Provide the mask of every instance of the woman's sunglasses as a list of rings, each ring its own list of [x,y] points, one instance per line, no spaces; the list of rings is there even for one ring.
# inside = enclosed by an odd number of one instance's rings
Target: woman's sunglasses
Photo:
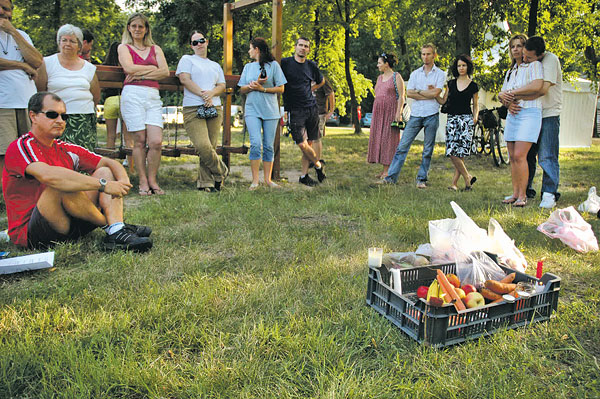
[[[55,119],[59,117],[60,116],[63,121],[67,121],[69,117],[69,115],[65,113],[61,114],[55,111],[47,111],[45,112],[38,112],[45,114],[45,116],[49,119]]]
[[[207,41],[206,40],[205,38],[201,38],[197,40],[194,40],[190,43],[192,43],[192,46],[197,46],[199,44],[203,44]]]

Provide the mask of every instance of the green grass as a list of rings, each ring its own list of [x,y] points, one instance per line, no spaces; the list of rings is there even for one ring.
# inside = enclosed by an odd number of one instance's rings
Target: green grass
[[[155,246],[148,254],[102,253],[97,245],[103,233],[98,231],[82,241],[56,247],[55,269],[0,278],[0,398],[547,398],[591,398],[600,396],[600,319],[600,254],[580,254],[536,231],[536,226],[547,219],[550,212],[537,207],[539,199],[518,211],[500,204],[500,199],[510,191],[509,169],[494,167],[489,157],[471,157],[466,165],[478,179],[472,192],[447,191],[453,169],[438,144],[430,172],[430,187],[423,191],[413,187],[422,147],[416,142],[396,186],[373,187],[372,183],[381,166],[365,164],[368,135],[353,136],[348,129],[330,129],[325,139],[328,181],[312,191],[292,181],[279,191],[247,191],[249,182],[234,174],[221,194],[198,193],[194,188],[195,170],[175,166],[198,158],[167,159],[159,181],[169,195],[144,199],[132,194],[127,199],[127,221],[152,225]],[[418,345],[365,305],[367,247],[382,246],[387,251],[410,251],[428,240],[427,221],[454,216],[449,203],[454,199],[484,229],[491,217],[496,218],[528,259],[532,274],[537,260],[545,257],[545,269],[562,277],[558,312],[553,320],[438,351]],[[598,185],[600,145],[593,148],[561,151],[561,206],[579,205],[591,185]],[[282,138],[282,174],[299,167],[299,152],[288,138]],[[233,165],[249,165],[246,156],[232,155]],[[600,221],[592,215],[584,215],[598,234]],[[13,254],[27,253],[8,245]]]

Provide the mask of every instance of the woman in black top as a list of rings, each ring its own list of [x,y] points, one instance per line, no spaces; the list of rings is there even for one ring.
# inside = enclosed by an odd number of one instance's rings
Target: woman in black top
[[[457,184],[461,175],[465,182],[465,190],[470,190],[472,185],[477,179],[468,172],[464,163],[463,158],[475,151],[473,147],[473,131],[477,120],[479,108],[478,103],[478,85],[472,81],[473,63],[468,55],[459,55],[452,66],[452,73],[455,78],[449,81],[443,97],[436,98],[441,105],[447,103],[448,114],[446,130],[446,154],[450,159],[455,169],[455,173],[451,184],[448,188],[454,191],[458,190]]]

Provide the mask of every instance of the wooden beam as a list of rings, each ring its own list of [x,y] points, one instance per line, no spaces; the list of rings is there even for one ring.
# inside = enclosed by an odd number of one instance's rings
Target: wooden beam
[[[233,4],[231,3],[224,3],[223,24],[223,42],[224,74],[231,75],[233,71],[233,18],[232,14]],[[227,88],[225,94],[225,101],[223,109],[223,122],[222,145],[227,148],[231,143],[231,109],[233,88]],[[230,160],[228,152],[224,151],[222,154],[223,161],[229,168],[230,164]]]
[[[234,11],[240,10],[246,8],[256,6],[261,4],[266,3],[271,0],[240,0],[233,3],[228,3],[231,4],[231,10]]]
[[[273,0],[272,15],[272,53],[277,62],[281,63],[282,53],[282,22],[283,0]],[[276,180],[280,180],[280,141],[282,126],[278,123],[274,143],[274,155],[272,175],[272,179]],[[278,103],[281,104],[281,95],[278,95]]]

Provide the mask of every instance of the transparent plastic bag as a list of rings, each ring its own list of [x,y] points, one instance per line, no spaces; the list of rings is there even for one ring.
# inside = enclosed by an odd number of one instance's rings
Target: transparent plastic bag
[[[551,238],[558,238],[565,244],[579,252],[597,251],[599,249],[597,240],[593,232],[591,227],[572,206],[567,208],[554,210],[548,220],[537,227],[537,230]]]
[[[497,255],[499,263],[519,272],[524,272],[527,266],[527,262],[524,256],[519,249],[515,246],[514,242],[504,231],[498,222],[494,218],[490,218],[488,229],[489,247],[486,251]]]
[[[479,289],[484,285],[485,281],[491,279],[496,280],[500,280],[506,276],[506,274],[489,256],[482,251],[475,251],[467,255],[465,260],[456,263],[457,269],[457,273],[462,285],[467,284],[473,285]]]
[[[581,212],[586,212],[596,214],[600,211],[600,197],[596,193],[596,187],[591,187],[588,193],[588,198],[583,202],[579,205],[577,209]]]

